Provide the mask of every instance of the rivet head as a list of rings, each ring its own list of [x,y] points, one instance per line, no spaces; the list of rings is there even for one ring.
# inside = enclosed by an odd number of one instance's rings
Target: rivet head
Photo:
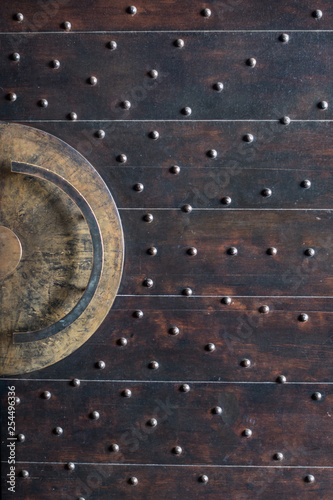
[[[159,367],[159,363],[156,361],[151,361],[148,365],[149,368],[153,370],[157,370]]]
[[[224,297],[221,299],[221,303],[226,304],[224,305],[229,305],[233,302],[232,301],[231,297]]]
[[[11,59],[16,62],[19,62],[20,60],[20,54],[16,52],[15,52],[11,54]]]
[[[125,101],[122,101],[120,105],[121,105],[121,107],[125,110],[129,110],[131,107],[131,102],[127,100],[123,100]]]
[[[105,369],[106,365],[104,361],[100,360],[96,363],[96,368],[101,369]]]
[[[187,250],[187,254],[191,256],[196,256],[198,252],[196,248],[195,247],[191,247]]]
[[[322,18],[323,14],[323,12],[321,10],[317,9],[316,10],[312,12],[312,16],[316,19],[318,20]]]
[[[22,13],[16,13],[14,16],[14,20],[16,20],[18,22],[22,22],[24,19],[24,17]]]
[[[70,462],[66,464],[66,469],[71,471],[75,470],[75,464],[72,462]]]
[[[246,64],[251,67],[255,67],[257,62],[255,58],[249,58],[248,60],[247,58]]]
[[[263,314],[268,314],[270,310],[269,306],[267,305],[262,305],[261,307],[260,305],[259,312]]]
[[[221,199],[221,203],[227,206],[229,206],[231,204],[232,200],[230,196],[226,196]]]
[[[153,215],[149,213],[147,215],[146,213],[143,217],[143,220],[148,223],[152,223],[154,219]]]
[[[18,434],[17,439],[19,442],[24,442],[25,440],[26,439],[24,434]]]
[[[93,420],[98,420],[100,417],[100,415],[98,411],[92,411],[90,414],[90,418]]]
[[[63,22],[61,27],[65,30],[67,31],[71,30],[71,26],[72,27],[70,22],[68,21],[64,21],[66,22]]]
[[[212,17],[211,16],[212,12],[211,11],[209,8],[206,8],[201,11],[201,15],[206,18]]]
[[[251,429],[247,428],[243,430],[242,435],[247,438],[250,438],[251,437],[253,433]]]
[[[222,408],[218,406],[217,406],[213,408],[212,408],[211,412],[214,414],[219,415],[221,415],[223,412]]]
[[[281,461],[285,458],[284,457],[283,453],[279,452],[278,452],[273,455],[273,459],[277,461]]]
[[[269,247],[266,252],[269,255],[273,256],[277,255],[277,249],[274,247]]]
[[[22,470],[20,471],[20,475],[22,478],[26,478],[25,479],[29,477],[29,472],[26,470]]]
[[[110,41],[109,43],[108,41],[107,47],[111,50],[116,50],[117,48],[117,43],[114,41]]]
[[[288,43],[290,38],[288,34],[284,33],[279,36],[279,41],[283,43]]]
[[[301,313],[298,317],[299,322],[307,322],[309,320],[309,316],[305,313]]]
[[[175,175],[178,175],[180,172],[180,167],[176,165],[170,167],[170,172]]]
[[[147,421],[147,425],[151,427],[156,427],[158,423],[156,418],[151,418]]]
[[[137,8],[134,6],[129,6],[127,9],[127,13],[133,15],[135,15],[137,12]]]
[[[59,69],[61,65],[60,61],[56,59],[55,59],[50,62],[50,66],[55,69]]]
[[[115,453],[119,452],[120,448],[118,444],[114,443],[112,445],[111,443],[109,450],[110,448],[110,451]]]
[[[187,296],[191,296],[193,293],[192,289],[188,287],[187,286],[184,290],[183,288],[182,294],[183,292],[183,295]]]
[[[324,110],[328,109],[328,102],[326,101],[320,101],[317,106],[318,106],[319,109]]]
[[[266,197],[271,197],[272,195],[272,190],[268,188],[264,188],[261,192],[261,194],[262,196],[268,198]]]
[[[152,287],[154,283],[152,279],[148,278],[145,278],[143,282],[143,286],[150,288]]]
[[[144,185],[142,183],[138,183],[134,185],[133,188],[134,190],[138,192],[142,192],[144,189]]]
[[[192,110],[191,108],[187,106],[187,107],[182,108],[181,113],[186,116],[190,116],[192,114]]]
[[[217,82],[213,84],[213,89],[218,92],[222,92],[222,91],[224,87],[223,83],[221,82]]]
[[[52,399],[51,398],[51,393],[48,391],[44,391],[43,393],[42,391],[41,397],[46,400]]]
[[[292,122],[291,121],[290,117],[286,116],[285,116],[280,119],[280,123],[284,125],[288,125]]]
[[[307,179],[306,179],[304,180],[300,183],[300,186],[305,189],[309,189],[311,186],[311,181]]]
[[[39,106],[43,108],[49,107],[48,106],[48,101],[45,99],[40,99],[38,103]]]
[[[176,336],[180,333],[180,329],[176,326],[172,327],[169,330],[169,334],[175,336]]]
[[[151,131],[149,134],[149,138],[154,139],[152,140],[156,140],[159,139],[160,135],[158,131],[154,130],[155,131]]]
[[[254,136],[252,134],[248,133],[243,136],[243,141],[247,142],[248,143],[252,143],[254,140]]]
[[[208,476],[206,475],[203,475],[199,476],[198,480],[200,483],[207,484],[209,480]]]
[[[241,359],[240,365],[243,367],[247,368],[251,367],[251,361],[248,359],[243,359],[242,361]]]
[[[96,137],[100,139],[104,139],[105,137],[105,131],[101,129],[99,130],[97,130],[95,134]]]
[[[230,247],[227,251],[228,254],[234,256],[236,256],[238,253],[238,251],[236,247]]]
[[[158,76],[158,71],[155,69],[153,69],[148,72],[148,76],[153,79],[156,79]]]
[[[181,447],[180,446],[176,446],[172,448],[172,453],[176,455],[181,455],[183,451]]]
[[[73,380],[72,378],[71,385],[75,387],[79,387],[81,383],[79,379],[78,378],[74,378]]]
[[[185,45],[183,40],[181,39],[177,39],[174,41],[174,45],[179,48],[183,48],[184,46]]]
[[[126,338],[124,337],[120,337],[117,341],[117,345],[123,347],[127,346],[128,344],[128,342]]]
[[[309,257],[313,257],[315,254],[315,250],[312,248],[307,248],[306,250],[305,248],[304,254]]]
[[[20,398],[16,396],[15,399],[15,405],[19,405],[21,402]]]
[[[216,350],[216,347],[214,343],[209,343],[205,346],[205,350],[209,352],[212,352]]]
[[[58,426],[55,428],[54,428],[53,432],[54,434],[59,436],[63,435],[63,431],[62,427]]]
[[[121,154],[117,156],[117,161],[121,163],[126,163],[127,161],[127,156],[125,154]]]
[[[17,97],[17,94],[12,92],[8,94],[7,95],[7,99],[12,102],[16,101]]]
[[[304,481],[307,483],[314,483],[315,481],[315,477],[313,476],[314,475],[308,474],[304,477]]]
[[[70,114],[69,112],[68,118],[73,121],[76,121],[78,117],[76,113],[75,112],[71,112]]]
[[[95,86],[98,82],[97,78],[94,76],[90,76],[88,80],[88,83],[93,86]]]
[[[139,482],[137,478],[133,476],[134,477],[130,477],[128,480],[128,483],[133,486],[139,485],[138,484]]]
[[[192,206],[188,204],[187,204],[183,206],[182,209],[185,213],[189,213],[192,212]]]
[[[182,384],[180,387],[180,391],[185,393],[190,392],[190,385],[188,384]]]
[[[286,377],[284,375],[280,375],[276,378],[276,382],[280,384],[285,384],[287,381]]]
[[[320,401],[322,398],[322,394],[320,392],[316,392],[312,394],[312,399],[318,401]]]
[[[152,256],[153,256],[157,255],[158,251],[156,247],[150,247],[149,249],[148,247],[147,253]]]
[[[133,312],[133,317],[137,318],[138,319],[142,319],[144,315],[144,314],[142,310],[137,310]]]
[[[215,159],[217,156],[217,151],[213,149],[211,149],[206,152],[208,153],[206,153],[209,158],[211,158]]]
[[[124,389],[121,394],[123,397],[130,398],[132,395],[132,391],[129,389]]]

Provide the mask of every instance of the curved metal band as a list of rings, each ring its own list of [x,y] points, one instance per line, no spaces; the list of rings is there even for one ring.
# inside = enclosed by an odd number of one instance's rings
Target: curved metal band
[[[98,222],[90,206],[80,192],[64,178],[49,170],[39,166],[16,162],[11,162],[11,171],[37,177],[41,179],[46,180],[54,184],[67,194],[78,207],[81,211],[88,225],[92,239],[93,253],[93,260],[92,269],[89,281],[85,291],[81,298],[74,308],[65,316],[60,320],[48,327],[39,331],[27,332],[13,332],[13,339],[14,343],[32,342],[48,338],[65,329],[78,319],[88,306],[95,294],[102,273],[104,257],[103,241],[102,236]]]

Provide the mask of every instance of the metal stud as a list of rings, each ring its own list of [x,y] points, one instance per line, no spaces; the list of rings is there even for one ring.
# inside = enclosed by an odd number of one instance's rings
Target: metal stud
[[[96,130],[95,136],[100,139],[104,139],[105,137],[105,131],[101,129],[97,131]]]
[[[129,110],[131,107],[131,102],[127,100],[125,100],[121,102],[121,107],[125,110]]]
[[[26,470],[21,470],[19,475],[23,478],[26,479],[29,477],[29,472]]]
[[[281,41],[283,43],[288,43],[290,38],[288,34],[284,33],[279,36],[279,41]]]
[[[252,436],[253,433],[251,429],[247,428],[243,430],[242,435],[247,438],[253,437]]]
[[[8,96],[6,96],[8,100],[12,102],[16,101],[17,97],[16,93],[12,92],[8,94],[6,95]]]
[[[15,398],[15,405],[19,405],[21,402],[20,398],[17,396]]]
[[[78,378],[74,378],[73,380],[72,378],[71,385],[75,387],[79,387],[81,383],[79,379]]]
[[[190,385],[188,384],[182,384],[180,387],[180,391],[185,393],[190,392]]]
[[[17,441],[22,442],[26,441],[24,440],[26,439],[24,434],[20,433],[19,435],[18,433],[17,440]]]
[[[135,15],[137,12],[137,8],[134,6],[129,6],[127,9],[127,13],[133,15]]]
[[[226,196],[221,199],[221,203],[227,206],[229,206],[231,204],[232,200],[230,196]]]
[[[143,217],[143,220],[148,223],[152,223],[154,219],[153,215],[149,213],[147,215],[146,213]]]
[[[158,76],[158,71],[155,69],[153,69],[148,72],[148,76],[153,79],[156,79]]]
[[[18,62],[20,61],[20,54],[16,52],[12,53],[14,54],[10,54],[12,55],[10,56],[13,61]]]
[[[209,8],[206,8],[201,11],[201,15],[206,18],[212,17],[211,16],[212,12],[211,11]]]
[[[178,175],[180,172],[180,167],[176,165],[170,167],[170,172],[173,174]]]
[[[181,447],[180,446],[176,446],[172,448],[172,453],[176,455],[181,455],[183,451]]]
[[[207,484],[209,480],[208,476],[206,475],[203,475],[199,476],[198,480],[200,483]]]
[[[68,118],[73,121],[76,121],[78,117],[76,113],[75,112],[71,112],[70,114],[69,112]]]
[[[230,247],[227,251],[228,254],[232,256],[236,256],[238,253],[238,251],[236,247]]]
[[[117,345],[123,347],[127,346],[128,342],[126,338],[124,337],[122,337],[117,340]]]
[[[150,288],[152,287],[154,283],[152,279],[148,278],[145,278],[143,282],[143,286]]]
[[[266,188],[262,190],[261,193],[262,196],[268,198],[266,197],[270,197],[272,194],[272,190],[268,188]]]
[[[152,256],[153,256],[157,255],[158,251],[156,247],[150,247],[149,249],[148,247],[147,253]]]
[[[133,486],[139,485],[138,484],[139,482],[137,478],[133,476],[134,477],[130,477],[128,480],[128,483]]]
[[[321,10],[317,9],[316,10],[312,12],[312,16],[316,19],[318,20],[322,18],[323,14],[323,12]]]
[[[217,406],[213,408],[212,408],[211,412],[214,414],[219,415],[221,415],[223,412],[222,408],[218,406]]]
[[[265,314],[269,313],[270,309],[268,305],[262,305],[264,306],[260,306],[259,311],[260,313]]]
[[[275,256],[277,253],[277,249],[274,247],[269,247],[266,252],[268,255]]]
[[[195,247],[191,247],[187,250],[187,254],[191,256],[196,256],[198,252],[196,248]]]
[[[222,82],[217,82],[213,84],[213,89],[218,92],[221,92],[223,90],[224,86]]]
[[[114,41],[110,41],[109,43],[108,41],[107,47],[111,50],[116,50],[117,48],[117,43]]]
[[[132,395],[132,391],[129,389],[124,389],[121,394],[123,397],[130,398]]]
[[[117,156],[117,161],[121,163],[126,163],[127,161],[127,156],[125,154],[121,154]]]
[[[243,141],[248,143],[252,143],[254,140],[254,136],[252,134],[248,133],[243,136]]]
[[[43,393],[42,391],[41,397],[46,400],[49,400],[51,397],[51,393],[48,391],[44,391]]]
[[[66,464],[65,468],[70,471],[76,470],[75,469],[75,464],[72,462],[70,462]]]
[[[142,183],[138,183],[134,185],[133,188],[134,190],[138,192],[142,192],[144,189],[144,185]]]
[[[285,384],[287,381],[286,377],[284,375],[280,375],[276,378],[276,382],[280,384]]]
[[[307,179],[306,179],[304,180],[300,183],[300,186],[305,189],[309,189],[311,186],[311,181]]]
[[[211,158],[215,159],[217,156],[217,151],[213,149],[207,151],[207,155],[210,159]]]
[[[176,326],[172,327],[169,330],[169,334],[175,336],[176,336],[180,333],[180,329]]]
[[[246,367],[247,368],[251,367],[251,362],[250,360],[245,358],[246,359],[241,360],[240,364],[242,367]]]
[[[90,78],[89,76],[88,82],[90,85],[95,86],[98,82],[97,78],[95,76],[91,76]]]
[[[192,212],[192,206],[188,204],[187,204],[183,206],[182,209],[185,213],[189,213]]]
[[[313,476],[314,475],[308,474],[304,477],[304,481],[307,483],[314,483],[315,481],[315,477]]]
[[[151,427],[156,427],[158,424],[158,422],[156,418],[151,418],[147,421],[147,425]]]
[[[96,363],[96,368],[101,369],[105,369],[106,365],[104,361],[101,360]]]
[[[22,22],[24,19],[24,17],[22,13],[16,13],[14,16],[14,20],[16,20],[18,22]]]
[[[114,443],[112,444],[111,444],[109,449],[111,449],[109,450],[116,453],[119,452],[120,448],[118,444]]]
[[[215,351],[216,347],[214,343],[209,343],[205,346],[205,350],[209,352],[211,352]]]
[[[309,316],[305,313],[301,313],[303,314],[300,314],[298,318],[299,322],[307,322],[309,318]]]
[[[313,257],[315,254],[315,250],[312,248],[307,248],[306,250],[305,248],[304,254],[309,257]]]
[[[66,22],[63,22],[61,27],[65,30],[67,31],[71,30],[71,26],[72,27],[70,22],[68,21],[64,21]]]
[[[326,101],[320,101],[317,105],[318,108],[322,110],[324,110],[328,109],[328,102]]]
[[[182,108],[181,113],[186,116],[190,116],[192,114],[192,110],[191,108],[187,106],[187,107]]]
[[[279,452],[278,452],[273,455],[273,459],[277,461],[281,461],[285,458],[284,457],[283,453]]]
[[[159,138],[160,136],[158,131],[154,130],[156,131],[152,131],[149,133],[149,137],[154,140],[160,139]]]
[[[251,67],[255,67],[257,62],[255,58],[249,58],[248,60],[247,58],[246,64]]]
[[[100,413],[97,411],[92,411],[90,414],[90,418],[93,420],[98,420],[100,417]]]
[[[41,99],[40,101],[39,99],[38,105],[43,108],[49,107],[48,106],[48,101],[45,99]]]
[[[291,123],[291,119],[287,116],[285,116],[280,119],[280,123],[284,125],[289,125]]]
[[[226,304],[224,305],[229,305],[233,302],[232,301],[231,297],[224,297],[221,299],[221,303]]]
[[[322,394],[320,392],[316,392],[312,394],[312,399],[318,401],[320,401],[322,398]]]
[[[159,363],[156,361],[151,361],[148,365],[149,368],[153,370],[155,370],[159,369]]]
[[[191,296],[193,293],[192,289],[188,287],[187,286],[184,290],[183,288],[182,294],[183,292],[183,295],[187,296]]]
[[[78,497],[78,500],[85,500],[85,498],[83,497]]]
[[[142,319],[144,315],[143,311],[139,310],[137,310],[133,312],[133,316],[138,319]]]
[[[50,62],[50,66],[54,69],[59,69],[61,65],[60,61],[56,59],[55,59]]]
[[[184,46],[185,45],[183,40],[181,39],[177,39],[174,41],[174,45],[179,48],[183,48]]]
[[[62,427],[58,426],[57,427],[53,429],[53,433],[56,435],[60,436],[63,435],[63,431]]]

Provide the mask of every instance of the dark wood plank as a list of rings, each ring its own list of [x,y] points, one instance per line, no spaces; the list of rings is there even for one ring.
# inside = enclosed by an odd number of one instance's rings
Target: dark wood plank
[[[330,101],[331,92],[330,83],[326,76],[332,55],[332,33],[292,33],[289,44],[279,42],[279,32],[267,33],[148,33],[144,34],[132,33],[111,35],[117,41],[117,50],[111,51],[107,46],[111,34],[35,34],[20,36],[0,35],[1,49],[1,65],[3,97],[0,117],[5,120],[64,119],[74,111],[80,120],[149,119],[197,120],[228,119],[279,119],[287,114],[292,119],[333,119],[333,107],[323,110],[318,107],[320,101]],[[185,44],[182,49],[175,47],[172,42],[181,35]],[[213,89],[216,82],[223,82],[224,88],[221,93]],[[62,64],[58,70],[49,65],[55,58]],[[18,98],[13,103],[5,97],[14,91]],[[149,72],[155,68],[159,73],[156,79],[149,78]],[[251,57],[258,61],[253,69],[246,63]],[[40,99],[47,99],[48,105],[45,109],[38,105]],[[188,116],[184,116],[182,109],[189,106],[193,112]],[[132,104],[129,110],[123,109],[122,104],[126,99]],[[20,62],[11,60],[12,53],[20,53]],[[97,77],[97,85],[91,85],[87,80],[92,76]]]

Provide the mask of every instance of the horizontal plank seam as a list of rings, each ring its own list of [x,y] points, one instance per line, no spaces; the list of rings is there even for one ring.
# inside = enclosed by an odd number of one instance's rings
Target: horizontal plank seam
[[[281,469],[333,469],[333,466],[314,466],[308,465],[304,466],[298,465],[293,466],[289,465],[277,465],[273,466],[259,465],[229,465],[225,464],[221,465],[205,464],[159,464],[151,463],[153,464],[145,463],[121,463],[113,462],[109,463],[91,462],[75,462],[76,465],[112,466],[148,467],[187,467],[191,468],[195,467],[216,468],[253,468],[258,469],[262,468]],[[43,464],[48,465],[64,465],[69,462],[54,462],[22,461],[17,461],[16,464],[34,464],[39,465]],[[7,463],[5,460],[0,463]]]
[[[184,382],[194,384],[256,384],[254,385],[263,384],[278,385],[277,382],[269,381],[215,381],[193,380],[184,380],[186,379],[178,380],[136,380],[106,379],[102,380],[98,379],[92,379],[94,380],[80,378],[80,381],[90,383],[116,383],[123,384],[128,383],[153,384],[157,383],[162,384],[183,384]],[[47,378],[37,379],[15,378],[6,378],[1,380],[10,381],[19,381],[38,382],[42,381],[55,382],[71,382],[72,379],[53,379]],[[320,382],[316,381],[312,382],[294,382],[288,381],[282,385],[332,385],[333,382]]]

